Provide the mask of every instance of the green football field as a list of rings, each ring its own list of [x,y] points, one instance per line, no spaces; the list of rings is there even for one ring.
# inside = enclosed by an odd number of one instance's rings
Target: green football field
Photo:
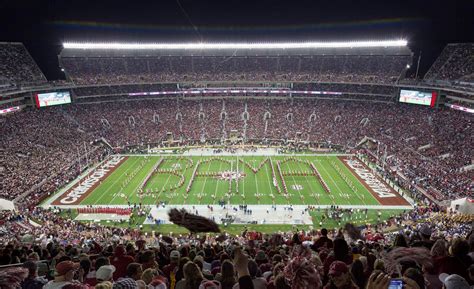
[[[381,205],[366,188],[341,161],[337,156],[324,156],[302,155],[293,157],[285,156],[224,156],[220,157],[206,156],[130,156],[91,192],[81,201],[80,205],[120,205],[135,204],[152,205],[161,202],[179,205],[217,204],[221,201],[232,204],[321,205]]]

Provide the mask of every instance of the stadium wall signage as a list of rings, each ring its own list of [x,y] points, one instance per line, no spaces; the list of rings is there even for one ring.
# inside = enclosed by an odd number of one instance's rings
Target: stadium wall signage
[[[81,180],[78,186],[75,187],[60,199],[59,203],[66,205],[74,204],[82,197],[98,184],[102,180],[107,176],[109,172],[116,168],[122,161],[125,157],[118,156],[113,157],[98,168],[90,175],[85,178],[85,180]]]
[[[362,164],[359,161],[350,159],[344,159],[348,166],[352,168],[356,174],[360,176],[369,187],[381,198],[387,198],[398,197],[393,193],[392,193],[391,189],[380,180],[368,169]]]

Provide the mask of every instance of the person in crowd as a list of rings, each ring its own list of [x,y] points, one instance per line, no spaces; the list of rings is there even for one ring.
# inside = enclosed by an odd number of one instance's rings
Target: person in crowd
[[[441,274],[440,274],[439,278],[440,280],[443,284],[443,289],[467,289],[471,288],[468,282],[463,277],[456,274],[451,274],[451,275],[445,273]]]
[[[449,249],[449,255],[441,258],[437,264],[438,268],[438,273],[456,274],[463,277],[466,280],[470,280],[468,274],[468,269],[471,265],[473,263],[472,259],[468,256],[469,250],[469,245],[466,240],[460,238],[456,238],[453,242]]]
[[[114,273],[114,280],[118,280],[120,278],[125,276],[126,274],[127,269],[128,265],[134,262],[134,258],[132,256],[126,255],[125,254],[125,247],[121,245],[120,245],[116,247],[113,255],[109,257],[110,263],[112,265],[117,269]]]
[[[360,289],[353,281],[350,274],[349,269],[346,263],[341,261],[335,261],[331,263],[329,271],[329,281],[324,287],[324,289]]]
[[[184,279],[180,280],[176,285],[176,289],[199,289],[199,287],[203,280],[205,280],[200,269],[199,268],[194,262],[189,261],[184,265],[183,269],[184,275]]]
[[[25,261],[27,262],[23,263],[23,267],[27,269],[28,271],[28,275],[27,277],[21,284],[22,289],[40,289],[49,281],[43,277],[39,277],[38,274],[38,266],[36,262],[32,261]]]
[[[174,289],[178,280],[176,274],[178,271],[180,264],[180,255],[179,251],[175,250],[172,250],[169,256],[170,262],[168,265],[164,266],[163,271],[165,275],[165,277],[169,280],[170,284],[170,289]]]
[[[80,263],[75,263],[71,261],[63,261],[56,264],[55,271],[54,280],[50,281],[44,285],[43,289],[55,289],[64,288],[69,285],[73,285],[75,289],[76,288],[89,288],[89,286],[82,284],[83,272],[80,267]],[[78,279],[74,279],[76,273],[78,275]]]
[[[220,282],[222,289],[232,289],[233,287],[237,282],[236,278],[234,277],[236,276],[233,263],[229,260],[226,260],[222,262],[220,269],[220,273],[217,274],[216,279],[216,280]]]
[[[145,270],[144,270],[141,278],[145,283],[147,285],[149,289],[167,289],[165,277],[161,276],[158,270],[150,268],[149,268]]]
[[[331,239],[326,235],[328,235],[328,231],[326,228],[322,228],[320,233],[321,235],[313,244],[311,247],[313,250],[317,251],[322,247],[329,249],[333,248],[333,243]]]
[[[97,284],[104,282],[104,281],[113,282],[113,275],[116,270],[115,266],[111,265],[103,265],[97,270],[95,275],[96,277]]]
[[[248,263],[248,268],[249,274],[252,280],[253,285],[255,289],[266,289],[267,287],[267,283],[265,279],[261,277],[259,277],[260,273],[259,271],[258,264],[253,260],[249,260]],[[232,289],[241,289],[239,284],[235,284]]]
[[[366,281],[366,276],[364,270],[364,266],[360,259],[358,259],[353,262],[351,267],[350,270],[353,282],[360,288],[365,288]]]

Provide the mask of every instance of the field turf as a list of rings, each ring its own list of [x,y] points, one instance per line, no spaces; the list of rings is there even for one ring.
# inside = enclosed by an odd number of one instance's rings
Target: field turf
[[[321,156],[305,155],[292,158],[284,156],[225,156],[221,157],[203,156],[131,156],[117,168],[81,202],[81,205],[118,205],[135,204],[151,205],[163,202],[170,204],[186,205],[201,204],[217,204],[220,200],[233,204],[320,205],[379,205],[379,203],[342,162],[335,156]],[[226,171],[241,172],[243,176],[237,180],[229,181],[210,174],[220,174]],[[288,190],[288,197],[283,196],[283,183],[277,168],[278,161]],[[311,163],[315,166],[330,192],[325,190],[320,180],[314,175]],[[272,172],[272,165],[274,170],[278,188],[274,186]],[[196,169],[196,175],[187,193],[187,188]],[[183,178],[182,186],[175,188]],[[151,176],[145,184],[146,176]],[[347,183],[352,183],[352,189]],[[334,165],[340,168],[337,171]],[[140,198],[140,187],[142,194]]]

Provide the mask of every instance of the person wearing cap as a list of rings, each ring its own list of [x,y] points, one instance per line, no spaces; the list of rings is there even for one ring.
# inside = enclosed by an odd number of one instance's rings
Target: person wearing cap
[[[170,289],[174,289],[178,280],[176,278],[176,272],[178,271],[180,260],[180,255],[179,251],[175,250],[174,250],[170,252],[170,264],[167,265],[163,267],[163,272],[170,283]]]
[[[324,275],[327,276],[330,269],[330,265],[335,261],[341,261],[348,265],[352,264],[353,260],[352,255],[352,253],[349,253],[349,247],[345,239],[341,238],[336,238],[333,242],[333,248],[332,253],[329,253],[323,264],[324,270]],[[320,256],[322,255],[321,253]]]
[[[115,266],[111,265],[103,265],[97,270],[95,275],[96,277],[97,283],[102,283],[100,282],[108,281],[112,282],[113,278],[113,275],[116,270]]]
[[[56,265],[55,270],[55,278],[51,281],[46,284],[43,288],[46,289],[57,289],[62,288],[68,285],[74,284],[75,285],[83,285],[79,282],[74,280],[74,274],[78,271],[80,267],[79,263],[75,263],[71,261],[62,261]],[[88,286],[84,285],[83,288],[88,288]],[[80,272],[79,279],[82,278],[81,274]]]
[[[443,284],[443,289],[470,289],[469,283],[462,277],[456,274],[451,274],[451,275],[444,273],[443,273],[439,275],[439,279]]]
[[[339,261],[335,261],[331,263],[328,276],[329,276],[329,281],[323,289],[357,289],[359,288],[352,280],[348,267],[345,262]]]

